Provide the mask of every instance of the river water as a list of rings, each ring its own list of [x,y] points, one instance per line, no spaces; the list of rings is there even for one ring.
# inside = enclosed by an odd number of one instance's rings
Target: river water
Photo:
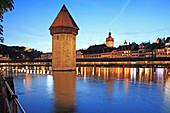
[[[77,71],[69,72],[48,72],[48,74],[44,71],[38,70],[40,71],[31,70],[7,72],[4,72],[4,75],[9,76],[11,75],[14,76],[14,82],[16,93],[18,96],[21,104],[27,113],[91,113],[166,113],[170,112],[170,69],[166,68],[124,68],[102,67],[77,67]]]

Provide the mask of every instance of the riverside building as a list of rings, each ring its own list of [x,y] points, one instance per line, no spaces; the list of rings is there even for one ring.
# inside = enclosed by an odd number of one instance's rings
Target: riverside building
[[[151,43],[149,42],[145,43],[137,44],[135,42],[127,44],[126,40],[125,39],[124,45],[121,45],[117,47],[114,47],[114,40],[111,36],[111,32],[109,32],[109,36],[110,37],[106,38],[106,44],[92,45],[88,48],[85,50],[81,49],[76,51],[76,58],[81,59],[79,58],[87,59],[104,58],[143,58],[160,57],[170,57],[170,37],[167,37],[165,41],[165,38],[161,40],[159,37],[156,41],[156,42]]]

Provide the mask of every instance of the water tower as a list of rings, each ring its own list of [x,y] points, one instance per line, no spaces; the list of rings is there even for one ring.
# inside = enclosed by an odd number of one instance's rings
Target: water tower
[[[78,33],[79,28],[78,27],[70,14],[64,4],[58,15],[57,16],[49,29],[52,36],[52,70],[55,71],[64,71],[71,70],[69,71],[76,70],[76,36]]]

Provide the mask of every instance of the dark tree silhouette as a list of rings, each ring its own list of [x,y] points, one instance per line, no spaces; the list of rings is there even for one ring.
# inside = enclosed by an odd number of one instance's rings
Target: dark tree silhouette
[[[14,4],[13,0],[0,0],[0,22],[3,22],[3,14],[6,12],[13,10],[14,8],[13,4]],[[3,27],[1,23],[0,24],[0,40],[2,43],[4,39],[2,35],[3,35]]]

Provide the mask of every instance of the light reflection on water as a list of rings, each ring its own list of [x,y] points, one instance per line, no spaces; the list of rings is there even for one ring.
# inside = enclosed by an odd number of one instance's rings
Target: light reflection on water
[[[37,71],[33,70],[20,71],[10,72],[4,72],[4,75],[12,75],[15,77],[14,79],[16,94],[19,95],[19,100],[26,111],[27,112],[32,113],[36,112],[43,113],[61,112],[94,113],[94,112],[101,113],[105,112],[110,113],[117,112],[115,113],[130,112],[137,112],[141,113],[145,112],[156,113],[168,113],[170,110],[170,69],[166,68],[120,68],[106,67],[77,67],[75,72],[50,72],[41,70]]]

